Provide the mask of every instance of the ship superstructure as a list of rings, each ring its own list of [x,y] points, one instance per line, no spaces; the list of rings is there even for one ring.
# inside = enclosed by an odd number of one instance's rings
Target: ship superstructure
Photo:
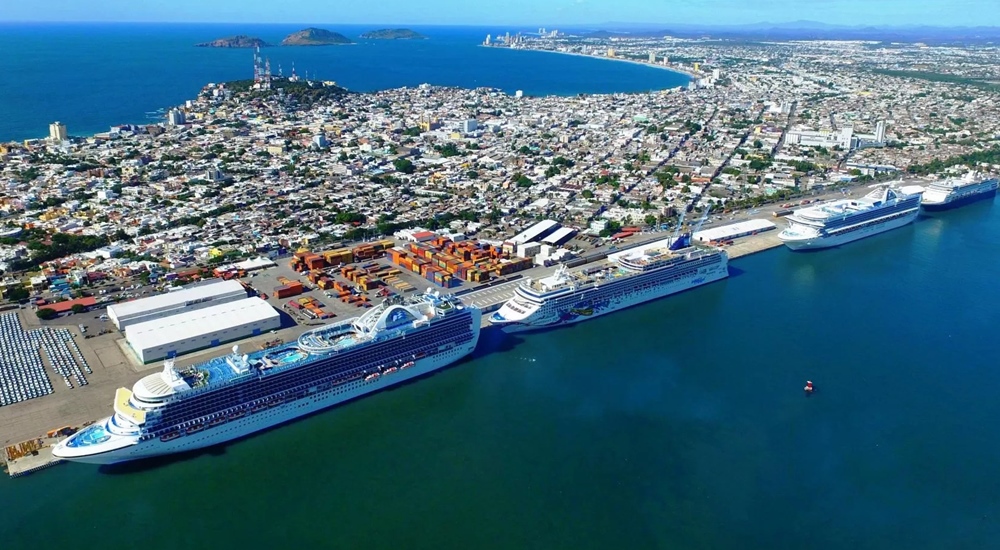
[[[919,213],[921,195],[917,193],[905,193],[886,185],[880,185],[863,197],[856,199],[841,199],[796,210],[786,218],[790,225],[779,234],[779,238],[792,250],[818,249],[836,246],[906,225],[914,221]]]
[[[998,179],[986,177],[974,172],[970,172],[961,178],[952,178],[928,185],[922,195],[921,206],[928,211],[938,211],[957,207],[980,200],[991,199],[996,195],[998,187]]]
[[[162,371],[140,379],[131,390],[121,387],[115,394],[113,415],[88,427],[60,443],[52,452],[58,458],[102,464],[107,464],[201,448],[238,438],[444,367],[472,353],[479,339],[481,315],[479,308],[464,306],[457,298],[428,293],[409,297],[394,296],[358,317],[319,327],[302,334],[295,342],[244,355],[234,346],[232,353],[186,369],[178,369],[169,360]]]
[[[714,247],[691,243],[690,235],[686,235],[673,242],[663,241],[638,249],[621,252],[594,266],[572,271],[562,266],[553,275],[535,280],[525,280],[515,291],[514,296],[489,318],[491,324],[498,325],[509,333],[578,322],[658,298],[693,288],[728,276],[728,256],[726,252]]]

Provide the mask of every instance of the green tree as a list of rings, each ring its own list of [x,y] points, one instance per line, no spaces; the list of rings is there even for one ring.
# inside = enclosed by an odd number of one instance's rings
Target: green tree
[[[81,304],[77,303],[71,307],[72,312],[75,314],[83,313],[87,308]]]
[[[590,190],[589,189],[585,189],[581,192],[581,196],[586,199],[591,199],[594,197],[594,193]]]
[[[655,226],[657,221],[657,217],[654,215],[650,214],[645,216],[644,221],[647,226]]]
[[[401,158],[393,161],[394,168],[398,171],[405,174],[411,174],[415,172],[415,167],[413,163],[409,159]]]
[[[36,311],[36,315],[39,319],[44,320],[50,320],[55,318],[58,314],[54,309],[48,308],[43,308]]]

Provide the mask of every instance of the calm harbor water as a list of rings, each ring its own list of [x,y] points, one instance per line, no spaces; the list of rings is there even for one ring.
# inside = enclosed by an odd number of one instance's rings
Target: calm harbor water
[[[65,122],[71,135],[89,135],[115,124],[150,122],[151,112],[176,105],[194,97],[206,83],[252,78],[252,51],[245,49],[195,48],[194,44],[236,34],[252,35],[274,44],[290,33],[308,25],[296,25],[32,24],[0,24],[0,131],[0,141],[45,136],[53,119]],[[430,38],[422,41],[363,41],[357,37],[373,27],[318,25],[342,33],[359,43],[350,46],[264,48],[261,53],[271,60],[273,73],[291,74],[293,63],[299,75],[332,80],[354,91],[370,91],[425,83],[448,86],[501,88],[510,94],[519,89],[530,95],[563,95],[646,91],[685,85],[689,78],[678,73],[626,63],[536,52],[478,47],[487,34],[509,29],[440,27],[413,27]]]
[[[475,357],[433,376],[202,454],[124,468],[66,465],[18,480],[0,479],[0,493],[7,504],[0,516],[0,540],[13,549],[43,539],[53,546],[168,548],[181,544],[224,547],[431,548],[993,548],[1000,535],[997,465],[1000,446],[992,420],[1000,415],[996,358],[996,254],[1000,247],[1000,211],[991,203],[981,203],[837,249],[805,254],[778,249],[735,261],[728,280],[571,327],[517,337],[486,334]],[[806,378],[816,382],[817,394],[807,398],[801,390]]]

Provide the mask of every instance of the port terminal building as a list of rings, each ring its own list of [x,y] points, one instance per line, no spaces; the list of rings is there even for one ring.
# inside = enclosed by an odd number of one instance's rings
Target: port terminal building
[[[248,295],[246,290],[240,282],[235,280],[227,280],[192,286],[154,296],[108,306],[107,315],[119,330],[124,330],[132,325],[151,321],[224,303],[246,299]]]
[[[126,342],[143,364],[219,345],[280,328],[281,324],[280,314],[265,301],[257,297],[246,298],[244,293],[244,299],[219,303],[211,303],[207,306],[164,317],[160,317],[128,325],[125,329]]]
[[[753,219],[712,228],[696,232],[692,236],[693,240],[707,243],[714,242],[726,241],[776,229],[776,225],[771,221],[763,219]]]

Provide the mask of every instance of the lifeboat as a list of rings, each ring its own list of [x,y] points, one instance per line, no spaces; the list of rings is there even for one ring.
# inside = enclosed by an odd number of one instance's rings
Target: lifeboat
[[[219,417],[214,419],[208,423],[208,427],[213,427],[223,423],[227,421],[226,417]]]
[[[267,408],[267,406],[264,402],[255,406],[251,409],[251,412],[254,413],[261,411]]]
[[[164,435],[160,437],[160,440],[164,442],[170,441],[179,437],[181,433],[174,431],[176,432],[171,432]]]
[[[390,368],[384,371],[383,374],[387,375],[395,372],[398,370],[397,367],[390,367]]]
[[[378,379],[380,375],[379,373],[373,373],[365,377],[365,381],[373,381]]]
[[[188,434],[192,434],[202,430],[205,427],[201,424],[195,424],[186,429],[186,433]]]
[[[228,418],[231,420],[237,419],[245,415],[247,411],[243,410],[239,410],[229,415]]]
[[[415,364],[414,361],[408,361],[401,366],[400,369],[405,369],[411,367]]]

